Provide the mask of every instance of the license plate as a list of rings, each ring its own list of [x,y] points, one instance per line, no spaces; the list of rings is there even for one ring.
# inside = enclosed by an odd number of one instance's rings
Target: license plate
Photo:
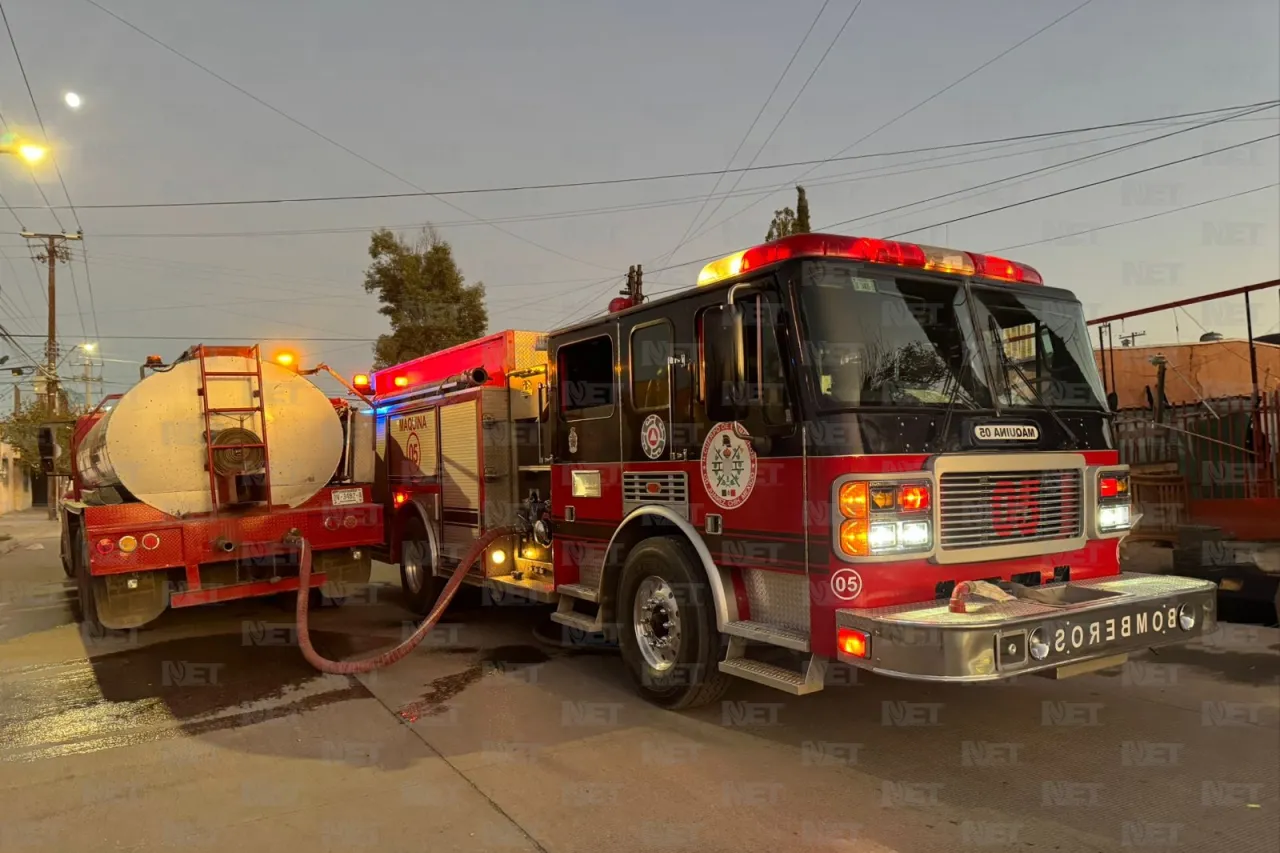
[[[356,488],[354,489],[346,489],[334,490],[331,494],[331,501],[334,506],[354,505],[363,503],[363,489]]]
[[[1044,641],[1050,648],[1049,660],[1066,661],[1083,654],[1089,655],[1110,650],[1141,648],[1164,637],[1186,634],[1179,626],[1179,608],[1178,604],[1164,604],[1121,610],[1110,610],[1104,615],[1050,621],[1043,623]]]

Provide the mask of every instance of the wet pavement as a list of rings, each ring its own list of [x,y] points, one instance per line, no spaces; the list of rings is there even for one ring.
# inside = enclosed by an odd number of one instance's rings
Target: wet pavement
[[[615,655],[557,649],[536,638],[546,611],[536,607],[492,607],[473,595],[412,654],[388,670],[356,678],[315,673],[296,649],[289,601],[255,601],[170,612],[145,630],[90,637],[74,621],[74,591],[62,575],[55,538],[0,556],[0,851],[266,850],[491,851],[847,851],[949,853],[977,848],[1037,851],[1128,851],[1136,848],[1247,853],[1280,850],[1280,630],[1232,624],[1204,643],[1143,656],[1120,670],[1057,682],[1038,678],[984,688],[915,684],[849,674],[823,693],[797,699],[742,682],[721,703],[681,715],[663,712],[637,700]],[[415,628],[399,603],[392,569],[379,566],[369,593],[313,615],[313,643],[327,658],[358,658],[395,643]]]

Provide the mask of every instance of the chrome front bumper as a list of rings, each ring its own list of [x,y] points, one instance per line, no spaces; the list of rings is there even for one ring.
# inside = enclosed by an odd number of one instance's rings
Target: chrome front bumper
[[[844,609],[837,611],[837,627],[862,631],[869,639],[868,658],[858,658],[839,650],[839,661],[883,674],[914,680],[973,682],[997,680],[1190,640],[1212,632],[1216,625],[1216,586],[1209,582],[1181,577],[1126,573],[1116,576],[1036,587],[1046,596],[1061,595],[1063,600],[1101,594],[1109,597],[1075,603],[1049,604],[1024,598],[990,604],[966,613],[951,612],[947,600],[862,610]]]

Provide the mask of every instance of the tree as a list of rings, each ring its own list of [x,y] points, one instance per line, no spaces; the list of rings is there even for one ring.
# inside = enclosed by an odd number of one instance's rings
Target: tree
[[[454,259],[450,244],[428,226],[413,244],[385,228],[373,233],[369,249],[372,262],[365,274],[364,290],[377,295],[382,305],[378,312],[390,319],[391,333],[380,335],[374,349],[376,369],[389,366],[483,336],[488,327],[484,283],[468,285]]]
[[[795,210],[789,207],[774,211],[775,215],[767,233],[766,241],[769,242],[796,234],[809,233],[811,229],[810,222],[809,207],[805,191],[802,187],[797,186],[797,205]]]
[[[34,472],[38,472],[41,466],[37,438],[37,433],[40,426],[51,422],[73,420],[77,414],[64,408],[56,415],[51,414],[45,400],[39,399],[27,404],[19,411],[0,419],[0,440],[15,448],[20,454],[23,465]],[[72,429],[68,424],[58,423],[54,429],[61,449],[56,465],[57,473],[70,474],[70,441]]]

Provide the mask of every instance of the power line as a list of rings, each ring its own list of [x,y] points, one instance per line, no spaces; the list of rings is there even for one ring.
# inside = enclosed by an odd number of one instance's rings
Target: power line
[[[825,163],[833,161],[861,143],[867,140],[923,107],[1076,13],[1090,4],[1094,0],[1085,0],[1083,2],[965,74],[854,141],[839,151],[832,157],[818,163],[795,177],[790,183],[797,183]],[[735,213],[713,225],[705,227],[691,239],[695,240],[702,235],[736,218],[752,208],[762,200],[758,199]]]
[[[993,213],[1060,196],[1176,165],[1200,159],[1209,156],[1271,139],[1280,138],[1280,133],[1276,133],[1194,155],[1163,163],[1111,177],[1068,188],[1021,201],[1011,203],[905,231],[890,235],[885,239],[892,239],[909,234],[975,218]],[[837,223],[828,227],[836,227],[842,223]]]
[[[1181,119],[1238,111],[1260,106],[1280,104],[1280,100],[1263,101],[1155,117],[987,139],[811,160],[803,160],[746,167],[679,172],[576,181],[404,192],[211,200],[179,202],[141,202],[82,204],[76,207],[81,210],[170,209],[193,207],[252,206],[404,199],[477,194],[497,194],[606,186],[708,177],[727,173],[763,171],[814,165],[979,147],[984,147],[1144,125],[1165,123]],[[16,205],[13,210],[46,210],[42,206]],[[522,218],[493,218],[497,222],[526,220]],[[781,188],[794,184],[792,180],[775,185]],[[373,226],[361,226],[353,230],[367,230]],[[758,191],[754,189],[743,192],[748,195]],[[478,224],[486,224],[491,220],[481,220]],[[328,233],[318,228],[314,233]],[[695,201],[702,196],[691,196]]]
[[[1064,195],[1172,166],[1181,164],[1279,137],[1279,132],[1219,148],[1100,180],[1078,185],[1032,198],[1004,205],[892,235],[884,239],[893,239],[904,235],[982,216]],[[650,272],[657,273],[715,260],[733,252],[719,252],[714,254],[654,269]],[[826,224],[814,230],[819,232],[838,227],[854,220]],[[673,291],[654,291],[654,296]]]
[[[94,0],[84,1],[168,51],[290,122],[324,141],[398,181],[477,221],[486,222],[484,219],[443,198],[437,193],[430,192],[287,113],[152,35]],[[492,223],[487,223],[499,232],[539,249],[579,264],[604,269],[601,265],[572,256],[522,236]]]
[[[29,97],[32,108],[40,128],[45,145],[49,146],[49,135],[44,123],[11,27],[0,2],[0,17],[3,21]],[[83,235],[83,228],[55,154],[51,150],[49,155],[79,232]],[[86,283],[92,311],[93,304],[92,282],[86,255],[84,260],[86,272]],[[72,289],[78,310],[80,303],[78,289],[73,266],[69,265],[72,281]],[[51,206],[50,210],[61,231],[66,231]],[[47,205],[48,200],[37,180],[36,185]],[[93,316],[95,332],[98,327],[96,313]],[[80,318],[83,332],[83,315],[81,311]],[[34,170],[31,175],[35,181]]]
[[[1273,182],[1266,185],[1178,207],[1143,216],[1111,223],[1043,239],[1005,246],[989,250],[988,253],[1002,252],[1071,238],[1153,219],[1227,200],[1244,196],[1280,186],[1280,182]]]
[[[680,248],[700,218],[724,177],[735,161],[784,80],[829,4],[831,0],[824,0],[823,4],[791,56],[788,62],[726,164],[725,169],[720,171],[713,186],[681,236],[675,247],[667,254],[667,259]],[[754,164],[754,159],[747,166],[748,171]],[[738,175],[746,174],[745,170]]]
[[[908,208],[961,195],[982,189],[1000,185],[1035,175],[1058,171],[1093,160],[1214,125],[1226,120],[1231,117],[1221,117],[1156,136],[1075,158],[1062,162],[981,183],[960,189],[888,208],[840,222],[835,225],[845,225],[879,217]],[[1236,113],[1237,117],[1272,108],[1262,107],[1243,113]],[[944,205],[935,205],[927,209]]]

